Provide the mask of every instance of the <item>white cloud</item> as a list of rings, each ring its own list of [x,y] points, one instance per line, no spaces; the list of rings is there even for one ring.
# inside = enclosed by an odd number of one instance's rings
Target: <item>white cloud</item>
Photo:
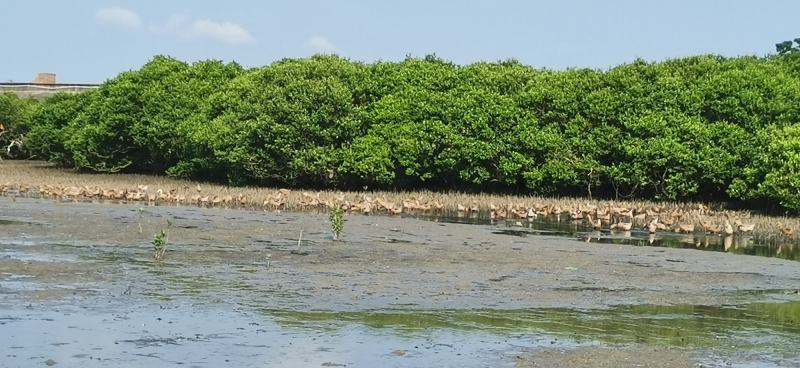
[[[196,20],[191,25],[189,32],[190,36],[206,38],[219,41],[230,44],[246,44],[255,43],[255,38],[245,29],[241,26],[235,23],[225,22],[219,23],[208,20]]]
[[[149,33],[164,36],[174,36],[187,38],[206,39],[229,44],[250,44],[256,42],[255,38],[241,25],[230,22],[217,22],[210,20],[193,20],[191,16],[185,12],[172,14],[163,24],[149,24],[146,29]],[[97,22],[129,30],[139,30],[144,28],[142,19],[134,11],[118,7],[98,9],[96,16]]]
[[[319,53],[327,53],[325,54],[335,53],[338,51],[336,46],[329,40],[323,36],[315,35],[306,42],[306,46]]]
[[[113,7],[109,8],[104,8],[97,11],[95,15],[96,20],[101,23],[117,27],[128,30],[138,30],[142,28],[142,21],[138,14],[130,10],[118,7]]]

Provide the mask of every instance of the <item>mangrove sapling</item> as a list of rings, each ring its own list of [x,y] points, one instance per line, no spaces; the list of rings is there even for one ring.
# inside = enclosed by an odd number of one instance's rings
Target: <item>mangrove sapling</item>
[[[169,231],[172,226],[172,222],[167,219],[167,227],[162,229],[157,233],[156,233],[152,242],[154,246],[154,260],[158,261],[162,260],[164,256],[168,242],[168,235]]]
[[[139,233],[141,234],[143,231],[142,224],[144,208],[140,207],[137,209],[138,215],[138,225]]]
[[[331,227],[332,234],[334,240],[339,240],[341,233],[343,229],[343,225],[344,219],[343,220],[344,211],[341,207],[337,206],[338,207],[331,208],[329,212],[329,219]]]

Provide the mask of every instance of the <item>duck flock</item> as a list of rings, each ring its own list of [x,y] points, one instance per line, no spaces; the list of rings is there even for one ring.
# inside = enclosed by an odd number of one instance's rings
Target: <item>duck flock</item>
[[[659,232],[696,233],[730,235],[757,232],[778,234],[790,238],[795,238],[795,228],[788,223],[762,220],[758,223],[754,222],[749,212],[738,212],[713,209],[703,204],[673,204],[661,206],[649,203],[631,206],[619,206],[612,202],[589,203],[588,201],[547,199],[501,204],[475,200],[465,203],[457,203],[445,194],[439,199],[435,195],[421,196],[399,193],[384,194],[294,191],[287,189],[248,189],[236,193],[236,188],[227,188],[223,191],[213,189],[205,191],[201,185],[167,189],[152,189],[147,185],[139,185],[134,188],[105,188],[98,186],[64,186],[50,185],[32,186],[21,184],[0,184],[0,194],[7,196],[30,196],[66,200],[100,200],[135,203],[196,205],[207,207],[240,207],[279,210],[317,210],[340,207],[349,212],[365,214],[378,213],[393,215],[408,214],[418,214],[445,215],[463,217],[487,217],[498,220],[510,219],[533,221],[538,218],[554,218],[559,221],[572,221],[583,224],[596,230],[626,231],[639,230],[655,233]]]

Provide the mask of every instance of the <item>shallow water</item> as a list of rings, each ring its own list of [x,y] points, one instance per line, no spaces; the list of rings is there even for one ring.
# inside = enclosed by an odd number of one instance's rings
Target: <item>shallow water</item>
[[[38,307],[1,311],[0,321],[4,334],[0,335],[0,356],[8,366],[40,366],[47,358],[66,366],[104,367],[110,365],[136,367],[172,365],[195,366],[345,366],[368,367],[381,365],[470,367],[475,366],[508,366],[507,359],[524,350],[539,347],[569,347],[585,345],[632,343],[687,347],[704,350],[706,364],[713,366],[715,361],[736,361],[738,366],[798,366],[800,360],[793,343],[800,333],[796,320],[800,306],[796,303],[717,308],[685,306],[663,307],[641,306],[608,310],[583,311],[559,310],[493,311],[383,311],[346,313],[332,312],[254,311],[207,308],[186,303],[166,306],[138,305],[106,311],[67,307],[52,311]]]
[[[246,367],[331,367],[338,366],[373,367],[383,365],[424,367],[435,366],[463,367],[501,364],[503,352],[493,350],[512,344],[531,346],[539,343],[534,339],[523,336],[500,338],[490,333],[466,333],[445,329],[428,330],[423,336],[407,336],[388,329],[376,329],[355,323],[333,329],[287,327],[272,321],[269,317],[222,309],[217,310],[184,305],[162,308],[134,307],[132,311],[96,312],[64,309],[57,312],[29,310],[3,311],[0,323],[4,332],[0,337],[0,358],[9,366],[42,366],[49,358],[62,366],[101,367],[114,366],[137,367],[168,366],[207,367],[229,366]]]
[[[426,268],[407,279],[411,282],[433,272],[463,278],[470,269],[486,275],[464,302],[447,302],[445,308],[432,308],[423,302],[455,286],[453,279],[443,278],[438,285],[415,284],[393,289],[381,274],[413,264],[410,251],[421,248],[424,257],[451,254],[465,229],[406,219],[387,222],[394,227],[375,233],[359,231],[383,227],[353,219],[345,225],[345,237],[354,243],[332,244],[314,214],[261,214],[231,210],[184,208],[149,209],[140,234],[135,208],[85,204],[77,205],[19,201],[2,203],[13,216],[0,232],[0,366],[21,367],[43,366],[50,359],[59,366],[178,366],[371,367],[375,366],[442,367],[514,366],[514,357],[544,348],[655,346],[685,349],[706,366],[800,366],[800,303],[797,296],[800,278],[767,276],[749,292],[707,289],[714,295],[741,294],[742,303],[707,305],[657,305],[636,303],[610,306],[598,300],[592,307],[503,308],[497,301],[504,289],[540,287],[536,282],[523,284],[524,278],[544,277],[544,268],[524,274],[495,272],[506,259],[469,261],[465,257],[503,239],[535,241],[527,246],[536,247],[540,240],[575,235],[563,227],[536,228],[503,223],[492,226],[477,225],[489,237],[475,240],[477,249],[452,257],[451,262],[464,262],[464,266]],[[626,290],[594,285],[581,274],[586,266],[578,264],[553,270],[562,279],[554,290],[558,297],[621,295],[625,298]],[[177,221],[165,262],[152,262],[150,238],[168,217]],[[569,242],[553,247],[558,251],[585,252],[585,243]],[[297,244],[295,224],[306,224],[303,241]],[[386,256],[394,262],[363,269],[359,265],[379,263]],[[664,291],[645,285],[644,295]],[[634,257],[666,258],[659,252]],[[571,300],[556,300],[558,305],[571,305]],[[363,262],[338,264],[356,258]],[[578,284],[567,284],[575,276]]]
[[[555,216],[539,218],[535,220],[493,220],[484,215],[469,217],[451,215],[445,216],[412,216],[411,217],[446,223],[458,223],[482,225],[494,225],[498,228],[496,233],[517,236],[557,236],[580,240],[590,243],[599,243],[693,249],[738,254],[779,258],[800,261],[800,244],[790,241],[783,237],[740,234],[729,236],[712,234],[708,235],[700,233],[692,234],[684,234],[668,232],[660,232],[652,234],[642,230],[636,230],[625,232],[607,230],[593,230],[587,223],[559,219]]]

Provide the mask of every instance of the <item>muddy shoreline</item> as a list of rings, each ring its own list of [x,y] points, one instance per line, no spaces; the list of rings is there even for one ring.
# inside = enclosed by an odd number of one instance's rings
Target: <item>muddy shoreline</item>
[[[296,190],[262,187],[232,187],[211,183],[202,183],[165,177],[133,174],[88,174],[55,167],[48,163],[39,161],[0,161],[0,195],[67,200],[109,201],[142,204],[177,204],[205,207],[240,208],[259,210],[323,211],[335,206],[343,208],[351,213],[398,215],[449,216],[465,219],[486,219],[532,221],[549,217],[570,222],[587,230],[619,232],[641,231],[657,234],[686,234],[705,236],[704,242],[721,242],[715,237],[723,237],[726,250],[740,237],[757,237],[757,243],[780,247],[780,252],[792,251],[800,255],[796,248],[800,248],[800,219],[796,217],[767,216],[743,210],[731,210],[723,203],[711,203],[595,200],[583,198],[561,198],[520,195],[472,194],[453,192],[407,191],[403,192],[381,191],[347,192],[332,190]]]
[[[348,216],[342,242],[334,242],[330,235],[326,216],[320,214],[264,212],[176,207],[145,207],[142,234],[138,230],[139,216],[137,206],[77,203],[55,203],[49,200],[3,199],[4,217],[32,223],[28,225],[4,225],[5,232],[13,238],[15,230],[63,245],[68,254],[70,246],[85,251],[84,257],[117,257],[146,265],[150,262],[151,236],[170,219],[174,224],[164,268],[185,264],[199,266],[192,276],[205,276],[237,267],[261,287],[279,288],[310,309],[342,310],[391,308],[398,305],[425,308],[541,308],[556,307],[595,308],[626,304],[692,304],[715,305],[743,303],[766,298],[787,299],[800,288],[800,268],[795,261],[690,250],[576,242],[559,237],[518,237],[495,233],[495,227],[444,223],[379,216]],[[302,228],[303,238],[300,247],[297,242]]]
[[[356,341],[388,328],[429,335],[433,330],[463,344],[452,347],[433,345],[423,353],[402,345],[420,339],[399,334],[383,337],[398,347],[373,356],[362,352],[364,360],[350,359],[351,367],[399,359],[403,366],[426,366],[437,354],[455,366],[469,355],[477,366],[512,366],[536,354],[538,344],[572,350],[580,340],[601,341],[600,349],[616,350],[615,345],[688,344],[689,352],[664,353],[694,361],[717,347],[700,343],[716,335],[691,317],[697,313],[719,314],[731,321],[743,320],[737,313],[746,305],[765,305],[746,313],[768,313],[768,317],[750,327],[767,331],[768,336],[800,336],[798,321],[778,319],[789,311],[771,311],[769,306],[800,302],[800,264],[788,260],[692,250],[580,242],[556,236],[516,236],[497,231],[498,225],[470,225],[381,216],[347,216],[342,241],[332,241],[326,216],[321,214],[170,206],[142,206],[101,203],[67,203],[50,200],[0,197],[0,245],[0,315],[20,319],[6,324],[16,333],[36,328],[39,319],[66,310],[91,320],[95,314],[131,313],[174,320],[177,327],[182,313],[241,313],[263,317],[233,317],[246,332],[250,323],[278,323],[269,331],[285,335],[287,326],[300,326],[301,331],[346,331]],[[670,307],[668,316],[680,315],[686,330],[698,329],[694,335],[664,340],[661,335],[676,333],[669,326],[638,338],[625,327],[612,336],[591,331],[615,329],[588,324],[603,309],[608,320],[638,325],[637,310],[625,309],[641,305]],[[169,221],[174,222],[164,263],[152,262],[152,236]],[[759,357],[724,351],[716,362],[755,359]],[[174,363],[182,359],[153,349],[163,363]],[[798,354],[786,354],[776,362],[800,361]],[[1,351],[19,358],[26,348]],[[644,321],[642,332],[658,322],[658,318]],[[562,325],[590,327],[557,332]],[[497,350],[475,341],[497,341]],[[682,309],[686,306],[707,306],[712,309]],[[647,310],[646,316],[663,312]],[[429,326],[416,332],[413,326]],[[189,330],[178,337],[190,338]],[[255,364],[238,358],[242,365]],[[73,360],[87,363],[86,357]]]

